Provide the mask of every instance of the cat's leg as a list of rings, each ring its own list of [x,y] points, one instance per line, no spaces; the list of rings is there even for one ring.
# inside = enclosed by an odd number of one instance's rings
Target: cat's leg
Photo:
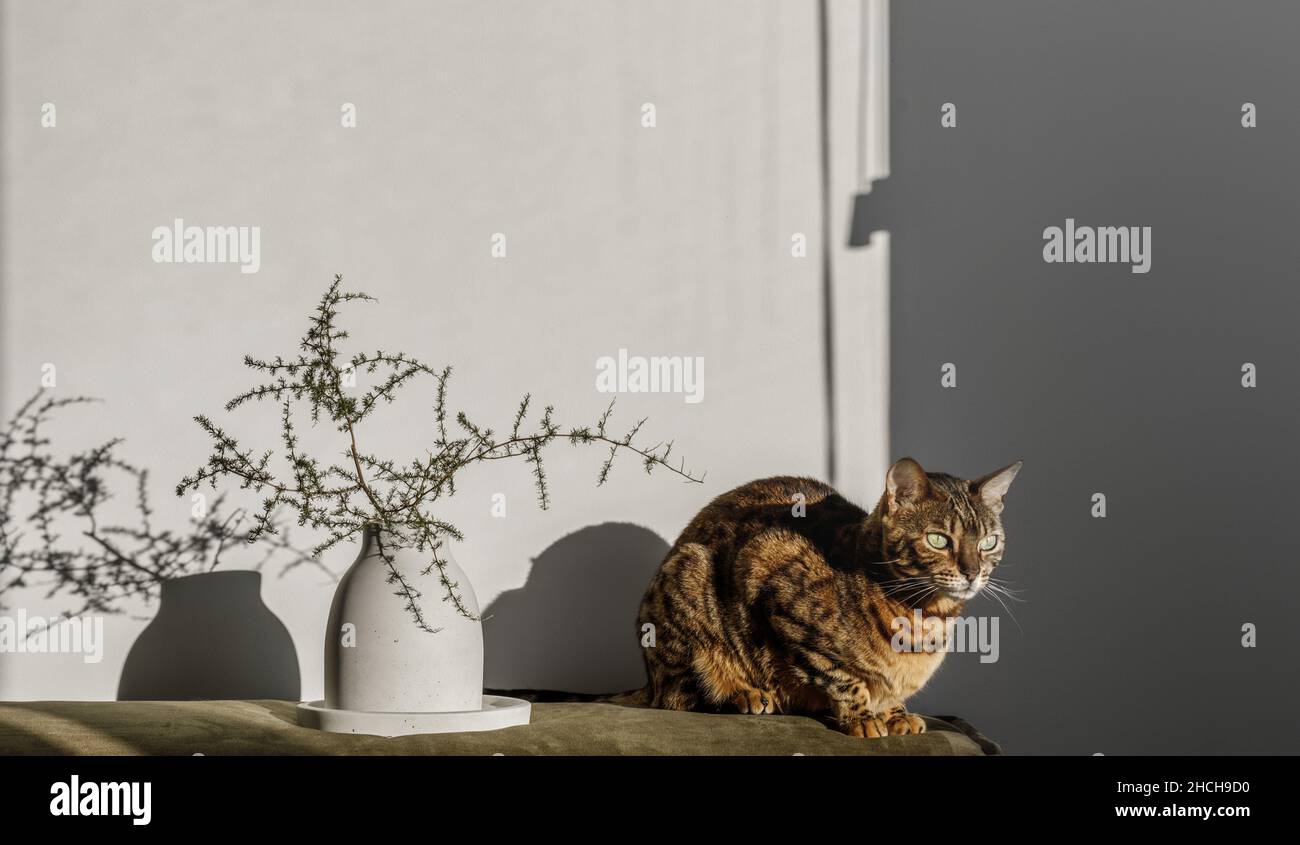
[[[924,720],[920,717],[907,711],[902,703],[891,703],[882,709],[881,719],[885,724],[888,734],[893,735],[919,734],[925,732],[926,728]]]
[[[789,676],[787,687],[796,691],[789,696],[796,712],[808,712],[815,702],[821,701],[822,706],[815,708],[824,713],[826,707],[837,729],[851,736],[870,738],[887,736],[887,728],[879,713],[885,690],[883,681],[870,682],[860,675],[851,674],[842,668],[847,663],[833,654],[834,638],[814,626],[800,624],[797,617],[787,611],[772,615],[772,629],[782,638],[788,661],[786,672]]]
[[[775,693],[750,688],[741,690],[732,696],[731,703],[740,713],[745,714],[763,715],[777,712],[777,698]]]
[[[699,709],[701,701],[698,688],[692,676],[666,675],[651,684],[650,705],[657,708],[688,711]]]
[[[696,710],[701,704],[700,688],[691,665],[691,650],[688,643],[669,626],[659,628],[659,636],[652,645],[643,646],[643,654],[648,678],[649,704],[654,707],[677,710]]]
[[[822,705],[815,708],[823,713],[827,711],[833,725],[843,733],[860,738],[880,738],[888,735],[888,728],[880,713],[880,706],[884,698],[883,682],[872,683],[862,677],[849,674],[830,662],[825,655],[796,647],[792,651],[797,659],[791,670],[805,685],[792,699],[808,706],[820,700]]]
[[[777,712],[780,708],[779,697],[775,692],[757,685],[753,679],[756,675],[752,661],[740,660],[724,642],[719,642],[701,645],[696,651],[693,660],[694,674],[700,679],[706,698],[717,706],[725,708],[729,706],[744,714],[762,715]]]
[[[858,679],[843,677],[828,681],[823,687],[832,704],[832,714],[839,729],[850,736],[866,738],[878,738],[888,735],[888,727],[879,711],[879,699],[873,695],[870,685]]]

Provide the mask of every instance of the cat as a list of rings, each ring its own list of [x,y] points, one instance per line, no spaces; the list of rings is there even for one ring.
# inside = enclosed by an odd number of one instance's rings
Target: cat
[[[679,710],[733,709],[750,714],[790,713],[821,716],[847,735],[869,738],[925,732],[925,721],[906,710],[905,703],[937,671],[945,652],[894,649],[895,619],[912,617],[917,608],[927,617],[951,617],[984,588],[1003,554],[1005,538],[1000,518],[1005,494],[1020,468],[1021,461],[973,481],[925,471],[914,459],[904,457],[888,469],[884,493],[871,514],[851,503],[826,484],[807,478],[779,477],[751,482],[716,498],[689,523],[667,555],[645,593],[638,616],[638,635],[654,631],[653,644],[642,649],[650,684],[641,695],[651,706]]]

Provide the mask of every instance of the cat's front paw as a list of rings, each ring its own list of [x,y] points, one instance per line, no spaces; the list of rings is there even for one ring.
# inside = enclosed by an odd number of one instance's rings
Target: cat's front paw
[[[901,710],[889,712],[884,719],[887,730],[890,735],[922,734],[927,729],[924,721],[921,717]]]
[[[869,714],[861,718],[840,723],[840,729],[850,736],[865,738],[880,738],[888,735],[886,721],[873,714]]]
[[[774,695],[768,692],[754,689],[747,689],[737,693],[732,697],[731,702],[740,713],[758,715],[771,714],[776,711],[776,699]]]

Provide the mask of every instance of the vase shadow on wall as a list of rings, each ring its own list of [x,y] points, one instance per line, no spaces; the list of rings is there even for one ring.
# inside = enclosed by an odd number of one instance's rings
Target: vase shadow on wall
[[[210,572],[164,581],[157,614],[136,640],[126,659],[119,682],[117,700],[300,699],[300,669],[294,644],[286,627],[261,600],[261,573],[253,571]]]
[[[606,523],[581,529],[558,540],[536,557],[524,586],[504,592],[484,610],[485,676],[487,688],[555,690],[584,693],[616,692],[645,686],[645,675],[635,621],[640,602],[650,580],[670,546],[652,530],[626,523]]]

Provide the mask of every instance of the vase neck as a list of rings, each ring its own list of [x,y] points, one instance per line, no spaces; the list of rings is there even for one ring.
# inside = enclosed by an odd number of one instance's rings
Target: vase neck
[[[367,547],[376,547],[381,541],[386,548],[396,548],[401,544],[395,534],[390,530],[380,525],[374,524],[367,524],[364,529],[362,543]]]

